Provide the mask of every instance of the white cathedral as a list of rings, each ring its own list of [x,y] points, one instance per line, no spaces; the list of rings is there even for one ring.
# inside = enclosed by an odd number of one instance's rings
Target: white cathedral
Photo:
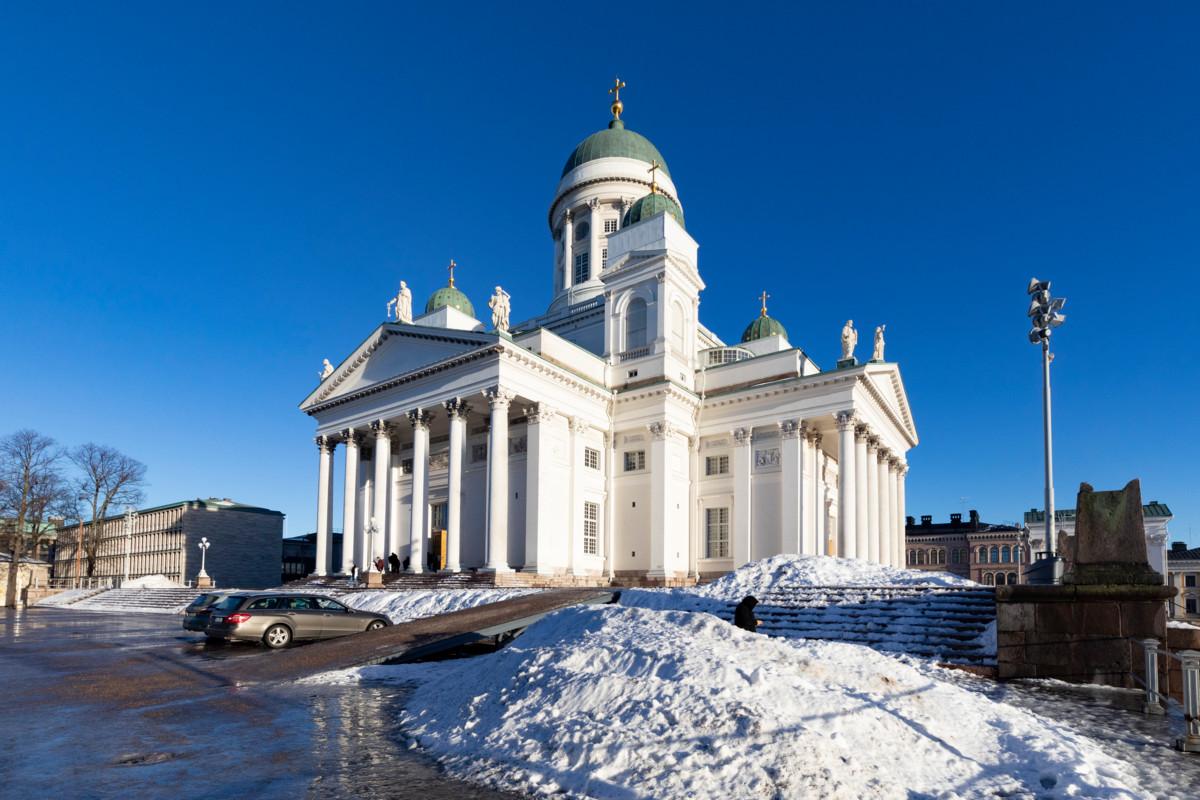
[[[507,294],[495,287],[490,326],[479,321],[472,303],[451,278],[413,319],[411,294],[403,283],[392,314],[336,367],[327,362],[320,384],[299,406],[318,423],[317,575],[373,570],[376,559],[396,554],[410,572],[478,570],[495,574],[496,582],[681,584],[728,571],[752,560],[783,553],[826,554],[903,566],[906,453],[918,440],[897,364],[884,362],[882,332],[877,330],[873,358],[862,364],[852,354],[858,337],[848,322],[836,368],[823,371],[763,308],[736,344],[727,344],[701,324],[698,244],[685,228],[683,205],[664,158],[650,141],[624,126],[617,82],[609,126],[585,138],[569,155],[547,213],[554,246],[553,299],[543,315],[509,326]],[[333,459],[344,452],[343,563],[331,564],[335,493]]]

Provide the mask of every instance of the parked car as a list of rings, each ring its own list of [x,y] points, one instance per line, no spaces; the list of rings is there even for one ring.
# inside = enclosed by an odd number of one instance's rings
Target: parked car
[[[183,629],[187,631],[204,632],[207,627],[211,610],[216,603],[231,593],[227,591],[221,592],[212,592],[201,594],[188,605],[184,612]]]
[[[331,638],[382,628],[392,623],[385,615],[354,610],[331,598],[318,595],[283,593],[237,593],[228,596],[213,604],[205,634],[211,638],[261,642],[274,650],[285,647],[294,641]]]

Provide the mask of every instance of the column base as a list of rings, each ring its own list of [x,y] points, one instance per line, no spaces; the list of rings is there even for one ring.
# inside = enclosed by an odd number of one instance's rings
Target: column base
[[[381,588],[383,585],[383,578],[382,574],[376,571],[367,572],[365,585],[369,588]]]
[[[503,565],[487,565],[481,568],[480,567],[480,572],[500,574],[503,573],[511,573],[516,571],[504,563]]]

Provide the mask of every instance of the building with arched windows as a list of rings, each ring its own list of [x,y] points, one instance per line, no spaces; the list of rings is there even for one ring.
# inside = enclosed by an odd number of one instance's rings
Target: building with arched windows
[[[987,585],[1005,585],[1023,583],[1030,560],[1028,536],[1022,529],[1012,525],[984,523],[980,521],[978,511],[971,510],[967,522],[963,521],[961,513],[951,514],[949,523],[934,523],[932,516],[922,516],[919,525],[913,517],[906,518],[906,565],[910,568],[944,571]]]
[[[314,419],[318,449],[317,574],[340,573],[395,553],[415,571],[476,569],[501,577],[518,570],[544,577],[603,581],[626,578],[671,584],[726,572],[754,559],[782,553],[828,554],[903,565],[906,452],[919,441],[899,368],[881,356],[862,363],[850,352],[825,369],[766,310],[766,297],[737,342],[728,343],[700,322],[702,280],[695,231],[688,229],[676,177],[655,144],[626,126],[618,99],[611,122],[573,148],[556,182],[546,220],[554,251],[547,270],[549,301],[543,313],[509,324],[510,297],[496,286],[491,324],[478,320],[460,275],[429,297],[423,314],[413,319],[411,290],[396,296],[397,319],[372,324],[364,340],[328,369],[299,408]],[[333,564],[329,539],[339,503],[345,556]],[[817,349],[837,352],[839,331],[803,332],[827,341]],[[335,459],[343,458],[344,484],[334,487]],[[512,307],[531,308],[532,298],[511,298]]]

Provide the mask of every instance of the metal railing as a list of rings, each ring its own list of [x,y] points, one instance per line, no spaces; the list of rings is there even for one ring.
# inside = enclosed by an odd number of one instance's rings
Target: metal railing
[[[1170,696],[1171,660],[1179,662],[1182,680],[1182,708],[1185,727],[1183,736],[1175,740],[1176,749],[1191,753],[1200,753],[1200,651],[1184,650],[1174,653],[1160,648],[1159,640],[1155,638],[1138,639],[1130,638],[1132,644],[1143,649],[1145,679],[1140,678],[1131,668],[1136,659],[1131,658],[1130,677],[1144,689],[1145,699],[1143,710],[1145,714],[1164,714],[1169,704],[1179,702]],[[1160,656],[1166,660],[1164,672],[1167,678],[1166,693],[1159,691]]]
[[[49,588],[60,589],[68,589],[81,588],[85,589],[106,588],[115,588],[115,579],[112,577],[83,577],[78,579],[73,577],[50,578],[48,584]]]

